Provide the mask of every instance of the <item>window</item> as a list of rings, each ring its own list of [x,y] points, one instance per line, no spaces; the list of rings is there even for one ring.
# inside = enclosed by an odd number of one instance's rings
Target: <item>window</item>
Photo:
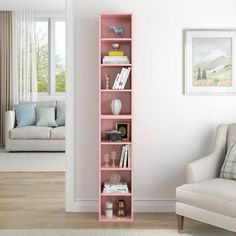
[[[63,94],[65,91],[65,23],[64,19],[56,18],[41,18],[36,21],[36,46],[37,70],[37,85],[38,93],[43,94],[53,95],[58,94]]]

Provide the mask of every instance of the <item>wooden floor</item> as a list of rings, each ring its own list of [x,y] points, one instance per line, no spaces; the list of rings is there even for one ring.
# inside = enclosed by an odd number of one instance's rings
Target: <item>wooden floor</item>
[[[176,229],[176,219],[174,213],[136,213],[134,217],[134,222],[130,223],[98,223],[98,213],[64,213],[64,173],[53,172],[49,173],[29,172],[4,172],[6,173],[0,172],[0,229],[14,229],[51,228],[55,229],[66,228],[71,228],[76,229],[81,228],[85,229],[92,228],[124,228],[147,229]],[[209,228],[211,226],[187,219],[185,222],[185,227],[190,228]]]

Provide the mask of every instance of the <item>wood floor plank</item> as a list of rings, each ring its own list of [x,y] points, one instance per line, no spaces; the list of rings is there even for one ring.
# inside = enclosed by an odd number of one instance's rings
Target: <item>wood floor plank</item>
[[[134,222],[130,223],[98,223],[98,213],[64,213],[64,199],[65,195],[64,191],[65,185],[65,176],[63,172],[1,172],[0,175],[0,229],[30,229],[39,228],[50,229],[50,228],[57,229],[67,228],[74,229],[106,228],[149,229],[176,229],[176,218],[174,213],[134,213]],[[211,228],[212,226],[188,219],[186,218],[185,227],[192,228]]]

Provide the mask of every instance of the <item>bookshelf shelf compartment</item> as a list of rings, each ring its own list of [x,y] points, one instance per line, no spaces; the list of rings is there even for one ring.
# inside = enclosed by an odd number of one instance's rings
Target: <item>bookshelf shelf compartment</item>
[[[133,156],[132,133],[133,107],[132,103],[133,93],[133,76],[132,57],[133,53],[132,48],[132,14],[107,13],[105,14],[101,14],[99,24],[99,134],[99,220],[103,222],[128,222],[133,220]],[[103,193],[104,183],[110,181],[110,176],[115,173],[119,173],[121,176],[121,182],[127,182],[129,193]],[[114,142],[105,140],[105,136],[106,132],[116,129],[116,123],[129,123],[129,130],[127,140],[117,141]],[[122,63],[112,64],[102,64],[104,56],[109,56],[109,52],[114,50],[111,45],[114,43],[118,43],[119,47],[118,51],[124,51],[119,55],[123,54],[129,58],[129,64]],[[127,216],[121,218],[116,216],[116,204],[118,200],[124,200],[126,204],[126,208]],[[112,115],[111,102],[114,99],[120,99],[122,104],[120,115]],[[109,158],[114,150],[116,154],[115,167],[111,167],[112,161],[110,158],[108,163],[110,167],[105,167],[105,162],[104,158],[105,154],[109,154]],[[114,214],[112,218],[106,218],[105,213],[105,208],[106,202],[112,202]],[[110,30],[110,26],[116,26],[118,25],[125,30],[121,37],[116,38],[114,31]],[[125,84],[123,90],[113,89],[113,85],[118,73],[122,75],[117,79],[122,88],[122,83]],[[109,84],[109,89],[107,89],[106,76],[110,77]],[[108,57],[108,62],[119,62]],[[115,59],[121,59],[120,62],[126,62],[118,57]],[[115,54],[110,52],[110,55]]]

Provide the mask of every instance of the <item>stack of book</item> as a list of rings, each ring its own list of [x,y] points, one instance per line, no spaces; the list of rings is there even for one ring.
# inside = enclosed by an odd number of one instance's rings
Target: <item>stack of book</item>
[[[129,64],[130,62],[128,57],[126,56],[104,56],[103,60],[103,64]]]
[[[129,75],[130,75],[131,67],[127,68],[122,68],[121,72],[117,74],[116,78],[112,87],[112,89],[120,90],[124,89],[128,79]]]
[[[105,182],[104,184],[103,193],[129,193],[128,186],[126,182],[122,182],[114,184],[114,183],[109,182]]]
[[[125,145],[122,148],[122,150],[120,160],[119,167],[122,168],[131,168],[131,148],[129,144]]]

